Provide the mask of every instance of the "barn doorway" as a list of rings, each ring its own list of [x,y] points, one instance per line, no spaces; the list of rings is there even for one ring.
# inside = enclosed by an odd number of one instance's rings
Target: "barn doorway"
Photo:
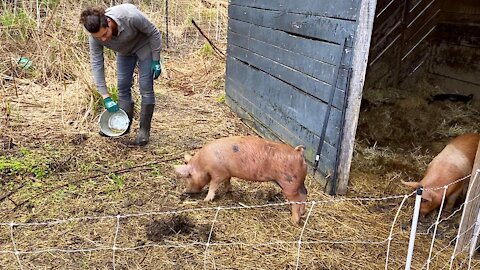
[[[368,193],[396,194],[403,190],[399,180],[419,181],[428,163],[455,136],[468,132],[479,132],[480,108],[480,2],[473,0],[448,1],[444,0],[378,0],[377,4],[370,48],[369,60],[356,135],[356,142],[351,171],[351,191],[361,190]]]

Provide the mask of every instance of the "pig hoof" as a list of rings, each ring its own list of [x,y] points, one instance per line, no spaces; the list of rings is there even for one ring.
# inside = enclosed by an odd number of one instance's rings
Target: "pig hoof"
[[[207,202],[213,201],[214,197],[212,196],[208,196],[206,197],[205,197],[204,201]]]
[[[300,220],[301,218],[300,217],[292,216],[291,219],[292,224],[297,226],[300,224]]]
[[[292,217],[291,221],[293,225],[298,226],[299,226],[300,222],[301,221],[293,218]]]

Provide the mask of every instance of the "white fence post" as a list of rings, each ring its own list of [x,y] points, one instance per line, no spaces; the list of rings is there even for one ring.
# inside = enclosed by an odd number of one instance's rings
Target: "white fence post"
[[[421,196],[423,192],[423,187],[419,187],[417,190],[416,194],[416,198],[414,212],[411,228],[411,230],[408,249],[406,265],[405,266],[405,270],[410,270],[412,260],[413,256],[414,245],[416,233],[417,226],[418,222],[420,205],[421,201]]]

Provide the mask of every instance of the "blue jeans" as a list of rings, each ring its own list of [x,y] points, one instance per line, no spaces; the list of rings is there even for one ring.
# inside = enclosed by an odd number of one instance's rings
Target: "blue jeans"
[[[151,56],[145,59],[141,60],[135,55],[121,55],[117,54],[116,58],[117,66],[117,76],[118,82],[117,82],[119,94],[119,100],[127,101],[131,102],[132,100],[131,90],[133,82],[133,75],[135,67],[138,61],[139,73],[139,85],[142,104],[146,105],[149,104],[155,104],[155,97],[153,89],[153,74],[151,68],[151,64],[152,60]]]

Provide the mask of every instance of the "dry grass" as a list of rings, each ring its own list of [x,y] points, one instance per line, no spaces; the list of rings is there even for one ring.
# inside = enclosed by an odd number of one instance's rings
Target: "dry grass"
[[[170,47],[162,52],[164,67],[161,79],[155,83],[157,101],[150,144],[142,148],[130,146],[139,123],[134,121],[132,134],[119,139],[108,139],[98,136],[96,119],[102,109],[91,79],[85,34],[77,22],[77,16],[87,1],[77,2],[62,0],[56,9],[46,9],[48,23],[41,32],[27,29],[28,39],[22,39],[14,27],[2,27],[1,81],[2,103],[0,145],[1,160],[33,161],[26,172],[2,172],[0,199],[1,223],[15,222],[28,223],[76,218],[109,216],[104,219],[82,219],[54,225],[22,226],[13,229],[16,249],[35,252],[21,255],[20,260],[24,269],[111,269],[113,265],[112,246],[116,240],[115,269],[237,269],[296,269],[298,241],[304,227],[291,226],[289,207],[284,205],[248,209],[222,210],[217,213],[216,207],[274,204],[285,202],[281,190],[273,184],[233,181],[233,193],[221,192],[213,203],[203,203],[204,193],[192,196],[182,194],[182,185],[173,174],[172,165],[180,163],[184,152],[193,152],[207,142],[224,136],[254,134],[224,104],[225,60],[211,53],[202,38],[188,21],[193,17],[210,37],[219,36],[216,45],[226,51],[226,5],[224,1],[171,1]],[[321,186],[309,176],[307,180],[310,201],[319,201],[312,209],[303,236],[298,261],[301,269],[384,269],[388,239],[401,198],[378,201],[348,200],[343,199],[368,196],[381,197],[410,192],[399,185],[400,179],[418,178],[433,155],[440,150],[433,142],[443,145],[448,137],[477,127],[478,112],[466,105],[428,104],[396,89],[389,89],[387,97],[384,91],[367,90],[365,95],[373,105],[361,115],[349,194],[345,197],[334,198],[323,193]],[[394,226],[389,261],[389,269],[403,268],[409,235],[411,202],[401,211]],[[139,6],[164,31],[164,5],[155,1],[142,1]],[[447,245],[458,225],[458,217],[441,224],[435,252]],[[422,235],[417,241],[414,268],[419,269],[428,256],[431,235]],[[13,250],[9,226],[0,226],[0,251]],[[14,254],[0,252],[0,264],[7,269],[20,268]],[[15,65],[15,58],[24,54],[34,61],[34,69],[22,70]],[[431,267],[439,270],[449,260],[451,248],[436,257]],[[114,86],[114,56],[109,54],[107,60],[107,81]],[[118,232],[116,214],[148,213],[120,218]],[[50,248],[73,250],[78,252],[51,251],[35,253]],[[430,224],[428,220],[419,227],[423,233]]]

